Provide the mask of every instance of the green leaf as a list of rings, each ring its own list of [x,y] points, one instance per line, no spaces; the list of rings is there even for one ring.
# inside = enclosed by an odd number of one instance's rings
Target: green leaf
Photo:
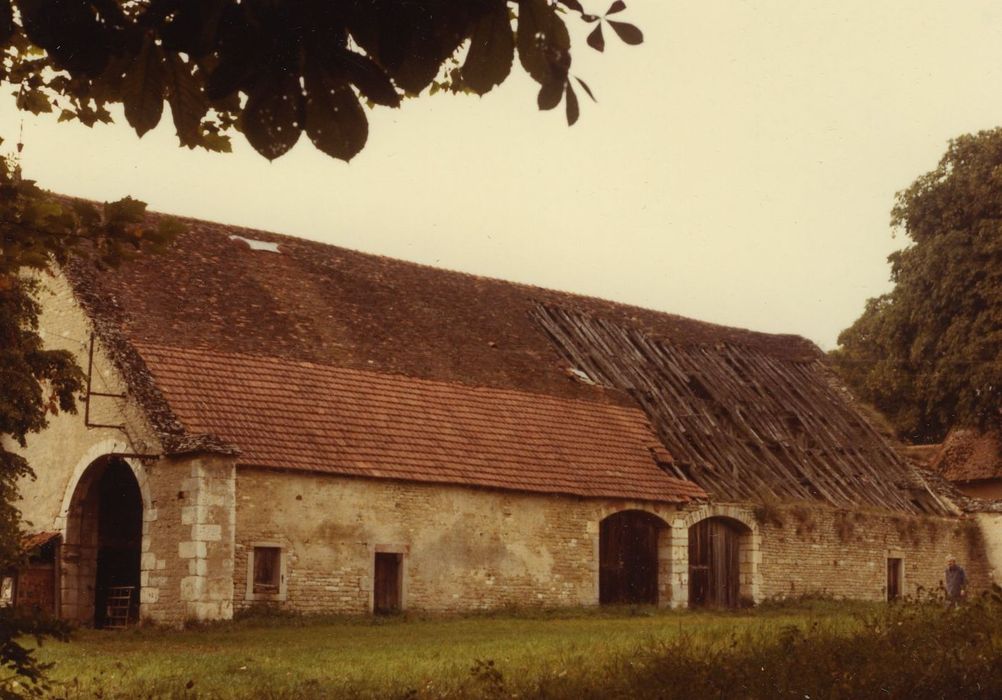
[[[364,148],[368,134],[368,125],[365,113],[351,88],[337,84],[327,76],[315,73],[307,76],[306,119],[306,132],[313,144],[324,153],[347,162]]]
[[[569,8],[573,10],[583,14],[584,10],[581,4],[578,0],[559,0],[560,3]]]
[[[342,58],[343,69],[348,80],[357,87],[360,93],[374,103],[391,107],[398,107],[400,103],[400,97],[390,79],[383,70],[371,59],[365,55],[345,51]]]
[[[32,88],[29,88],[18,91],[17,96],[16,105],[18,109],[31,112],[33,114],[47,113],[52,111],[52,106],[50,100],[42,91]]]
[[[564,82],[560,81],[553,81],[542,85],[537,97],[537,103],[540,110],[549,110],[555,108],[560,102],[564,92]]]
[[[470,48],[462,68],[463,82],[478,94],[484,94],[504,81],[510,73],[514,57],[515,41],[505,2],[495,2],[475,25],[471,38]]]
[[[201,137],[201,143],[202,147],[209,151],[229,153],[232,149],[231,140],[229,136],[215,132],[203,130]]]
[[[0,0],[0,44],[5,46],[10,41],[14,34],[15,28],[13,13],[10,0]]]
[[[597,100],[589,87],[586,82],[579,78],[575,78],[575,79],[593,102],[597,102]]]
[[[519,58],[523,67],[535,81],[542,85],[565,77],[570,61],[570,39],[565,24],[547,0],[521,0],[519,4],[519,15],[516,35]]]
[[[621,40],[630,45],[637,45],[643,43],[643,35],[640,29],[634,25],[627,23],[607,20],[610,27],[614,30]]]
[[[181,145],[190,149],[203,144],[201,121],[208,111],[209,105],[208,100],[203,91],[201,83],[192,73],[193,66],[185,63],[175,53],[167,56],[166,69],[167,98],[170,105],[173,121]]]
[[[566,92],[566,116],[568,125],[571,126],[576,123],[579,117],[579,105],[577,97],[569,82],[567,83]]]
[[[165,80],[166,72],[164,57],[160,47],[156,45],[152,36],[147,36],[139,53],[127,70],[122,85],[122,98],[126,119],[140,137],[157,126],[162,115],[164,98],[166,90]]]
[[[288,152],[299,139],[302,129],[303,100],[298,79],[285,71],[258,84],[248,99],[241,118],[241,129],[250,143],[259,153],[272,160]]]
[[[605,44],[601,22],[590,32],[586,40],[587,44],[596,50],[600,52],[604,51]]]

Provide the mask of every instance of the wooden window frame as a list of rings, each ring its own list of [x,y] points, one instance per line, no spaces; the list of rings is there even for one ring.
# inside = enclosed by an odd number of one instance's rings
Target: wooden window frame
[[[259,541],[248,544],[247,569],[245,599],[249,601],[285,601],[287,597],[287,555],[286,548],[283,544],[272,541]],[[254,591],[254,570],[256,551],[260,548],[278,549],[279,584],[278,591],[274,593],[263,593]]]

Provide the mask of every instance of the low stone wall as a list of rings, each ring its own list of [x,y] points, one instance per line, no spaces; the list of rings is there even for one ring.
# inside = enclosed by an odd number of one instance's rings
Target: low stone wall
[[[234,600],[237,609],[264,602],[303,612],[368,613],[372,608],[374,553],[397,552],[403,554],[404,607],[443,612],[518,606],[568,606],[598,603],[598,522],[615,511],[635,509],[653,513],[669,523],[680,516],[674,505],[502,492],[456,486],[407,483],[238,468]],[[248,592],[249,554],[255,545],[284,548],[285,593],[257,600]],[[661,578],[663,603],[669,603],[667,571]],[[662,559],[670,556],[666,540]]]
[[[446,612],[517,606],[597,605],[599,521],[617,511],[635,509],[656,514],[667,523],[659,539],[659,604],[683,608],[688,602],[688,528],[705,517],[723,517],[743,528],[739,549],[741,598],[750,601],[818,593],[839,597],[880,600],[887,597],[887,557],[902,559],[902,595],[915,595],[919,587],[934,591],[941,581],[946,554],[953,554],[968,571],[973,591],[990,585],[989,568],[976,522],[966,519],[920,517],[876,511],[844,511],[811,504],[773,508],[718,504],[679,508],[671,505],[510,493],[445,485],[430,485],[238,468],[233,608],[240,610],[262,603],[306,613],[332,612],[367,613],[373,609],[373,560],[377,551],[402,553],[404,608]],[[255,596],[249,588],[250,553],[256,545],[282,548],[284,584],[280,595]]]
[[[952,554],[967,571],[972,591],[986,589],[992,581],[980,528],[975,520],[908,515],[866,510],[843,510],[819,507],[815,503],[781,507],[760,506],[755,513],[760,523],[762,598],[778,598],[818,593],[847,598],[881,600],[887,597],[887,561],[889,557],[902,559],[904,596],[915,596],[920,590],[935,591],[942,583],[946,557]]]

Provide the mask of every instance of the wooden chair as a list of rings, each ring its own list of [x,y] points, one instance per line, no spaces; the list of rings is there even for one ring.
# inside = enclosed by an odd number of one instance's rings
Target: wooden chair
[[[124,629],[131,623],[132,602],[135,586],[118,586],[108,588],[105,627],[109,629]]]

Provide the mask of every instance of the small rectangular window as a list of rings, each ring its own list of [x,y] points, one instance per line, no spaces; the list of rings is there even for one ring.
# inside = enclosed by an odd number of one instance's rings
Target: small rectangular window
[[[254,547],[253,581],[253,593],[258,594],[278,594],[280,590],[281,578],[281,550],[277,547]]]
[[[287,562],[286,552],[281,543],[277,542],[258,542],[248,544],[246,591],[246,600],[281,601],[286,599],[286,572]]]

